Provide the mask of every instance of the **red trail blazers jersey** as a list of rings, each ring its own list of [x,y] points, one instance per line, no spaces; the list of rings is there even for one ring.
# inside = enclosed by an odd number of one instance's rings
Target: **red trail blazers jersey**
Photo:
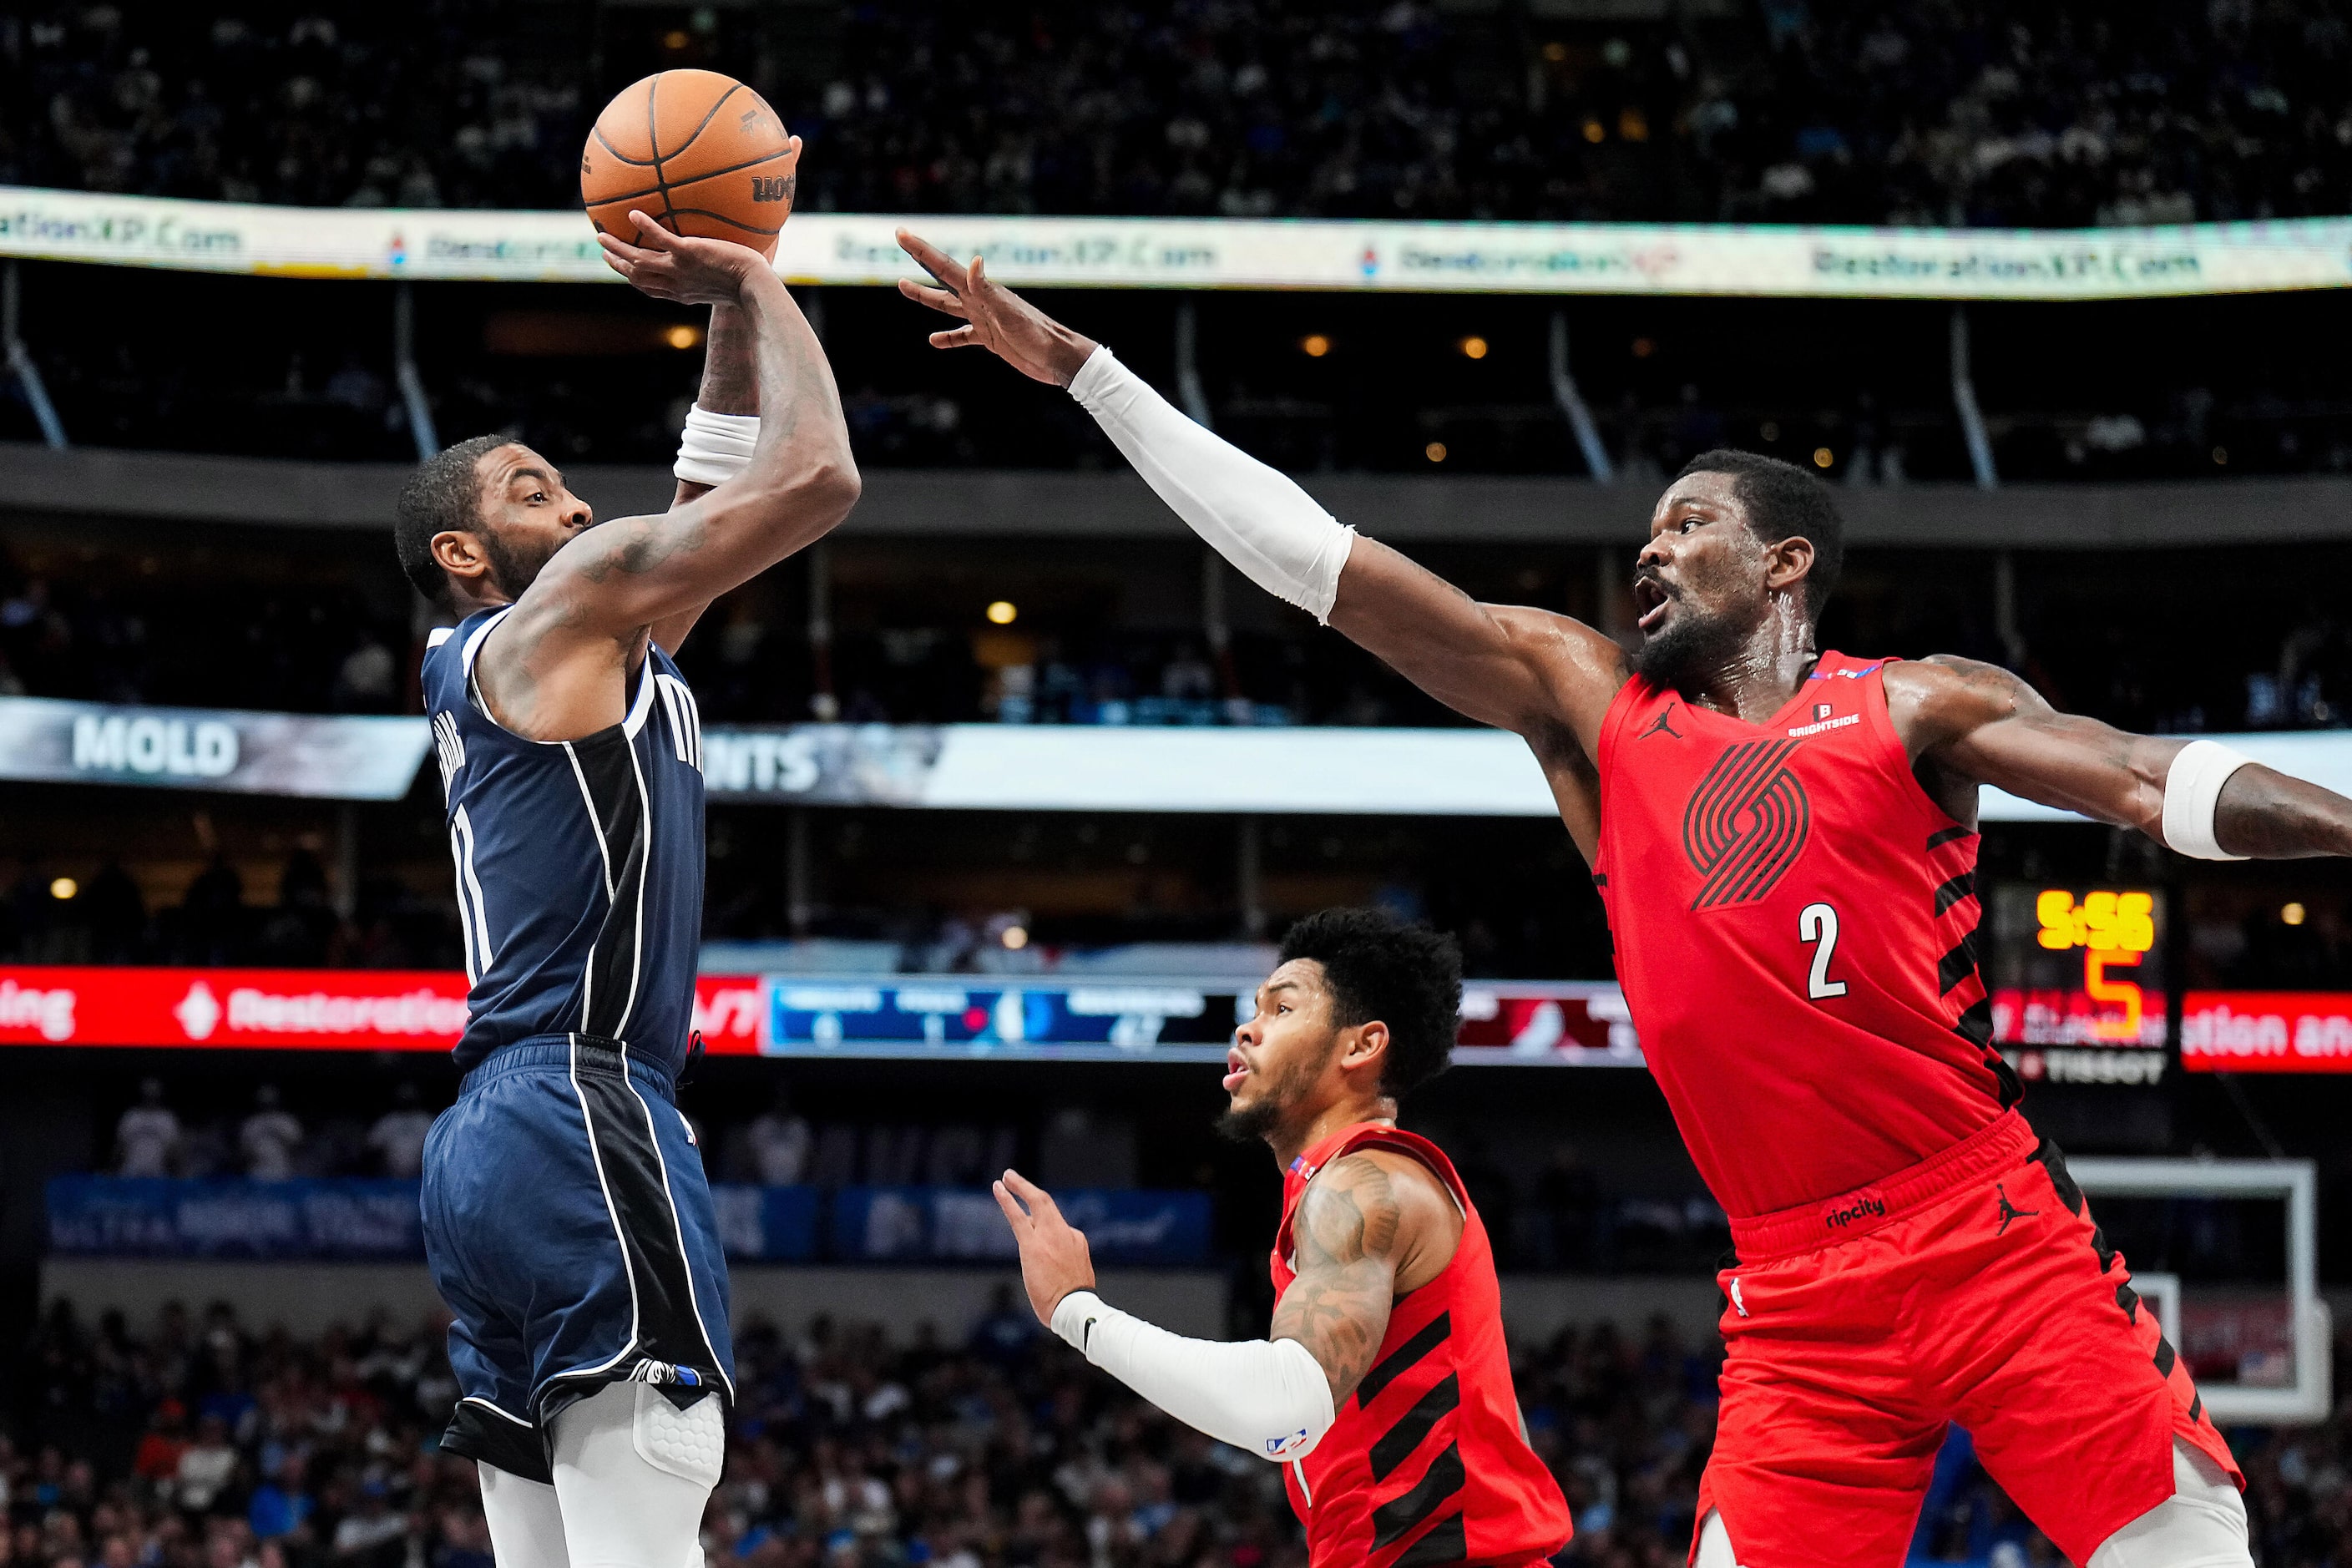
[[[1277,1296],[1291,1285],[1292,1219],[1311,1179],[1323,1168],[1353,1149],[1381,1148],[1407,1154],[1432,1169],[1459,1205],[1465,1223],[1455,1253],[1433,1280],[1397,1300],[1371,1366],[1318,1447],[1286,1468],[1288,1496],[1307,1532],[1312,1568],[1424,1568],[1469,1563],[1502,1568],[1541,1563],[1571,1539],[1570,1516],[1558,1484],[1522,1436],[1490,1246],[1482,1224],[1448,1158],[1427,1140],[1384,1125],[1360,1122],[1328,1138],[1297,1157],[1285,1175],[1285,1207],[1270,1265]]]
[[[1618,974],[1646,1056],[1703,1178],[1732,1217],[1751,1217],[1857,1189],[1937,1153],[1984,1128],[2019,1097],[2015,1079],[1990,1046],[1990,1013],[1975,960],[1977,834],[1936,805],[1919,784],[1890,719],[1882,679],[1888,660],[1864,661],[1827,652],[1788,705],[1761,725],[1694,706],[1637,676],[1616,695],[1600,742],[1601,837],[1594,873],[1609,913]]]

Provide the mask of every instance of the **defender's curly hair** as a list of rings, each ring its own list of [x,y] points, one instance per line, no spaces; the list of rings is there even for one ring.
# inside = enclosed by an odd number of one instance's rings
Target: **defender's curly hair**
[[[1458,1030],[1462,990],[1461,956],[1456,940],[1424,924],[1406,922],[1378,908],[1332,908],[1303,918],[1289,928],[1279,949],[1282,962],[1310,958],[1321,964],[1331,997],[1335,1022],[1343,1028],[1379,1020],[1388,1026],[1390,1037],[1381,1078],[1384,1093],[1399,1098],[1446,1069]]]

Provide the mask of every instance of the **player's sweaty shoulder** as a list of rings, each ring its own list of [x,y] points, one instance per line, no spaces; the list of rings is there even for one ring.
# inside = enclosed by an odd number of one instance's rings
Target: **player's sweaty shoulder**
[[[1487,612],[1524,662],[1537,673],[1547,699],[1546,711],[1522,729],[1532,742],[1546,730],[1571,735],[1589,758],[1597,753],[1599,732],[1612,701],[1633,675],[1627,652],[1612,637],[1569,616],[1529,606],[1488,605]]]
[[[1997,666],[1952,655],[1934,655],[1888,665],[1883,677],[1890,719],[1911,756],[1916,760],[1964,739],[1988,724],[2048,711],[2046,702],[2022,679]]]

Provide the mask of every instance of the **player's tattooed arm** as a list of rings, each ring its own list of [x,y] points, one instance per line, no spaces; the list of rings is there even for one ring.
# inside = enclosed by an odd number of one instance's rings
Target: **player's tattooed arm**
[[[705,347],[705,363],[695,402],[704,411],[716,414],[755,416],[760,412],[755,334],[738,306],[723,304],[711,306]],[[653,641],[674,655],[709,605],[707,601],[656,623],[652,629]],[[671,502],[673,511],[709,493],[714,486],[680,479]]]
[[[1275,1309],[1269,1338],[1298,1340],[1326,1371],[1335,1405],[1343,1404],[1362,1379],[1385,1332],[1395,1291],[1398,1237],[1402,1214],[1389,1174],[1364,1154],[1346,1156],[1319,1174],[1303,1196],[1291,1230],[1297,1275]]]
[[[2060,712],[2020,677],[1996,666],[1940,655],[1929,660],[1890,666],[1885,678],[1890,713],[1928,785],[1958,818],[1974,823],[1974,790],[1980,783],[2163,841],[2165,786],[2173,761],[2188,742],[2179,739],[2137,735],[2087,717]],[[2227,853],[2266,858],[2352,855],[2352,800],[2261,765],[2249,763],[2231,775],[2221,790],[2214,819],[2214,838]]]
[[[837,390],[820,342],[781,281],[758,254],[730,243],[671,236],[646,220],[633,245],[600,235],[608,260],[645,293],[682,302],[735,305],[751,339],[761,431],[749,467],[731,481],[661,516],[626,519],[593,529],[559,552],[525,598],[545,592],[551,620],[586,632],[626,638],[734,587],[829,531],[852,508],[861,489]]]
[[[1345,1404],[1371,1366],[1396,1297],[1428,1281],[1449,1261],[1459,1235],[1459,1214],[1424,1166],[1406,1157],[1359,1152],[1343,1157],[1318,1175],[1301,1200],[1291,1231],[1296,1277],[1276,1307],[1269,1338],[1298,1340],[1327,1372],[1335,1405]]]

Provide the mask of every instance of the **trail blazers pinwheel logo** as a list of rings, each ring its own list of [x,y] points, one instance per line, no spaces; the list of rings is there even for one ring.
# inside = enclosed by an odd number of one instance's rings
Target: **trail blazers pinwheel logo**
[[[1687,858],[1705,880],[1691,907],[1696,911],[1754,903],[1767,895],[1794,862],[1807,842],[1811,810],[1803,787],[1786,762],[1801,742],[1793,740],[1759,739],[1729,748],[1717,760],[1695,790],[1685,812],[1684,841]]]

